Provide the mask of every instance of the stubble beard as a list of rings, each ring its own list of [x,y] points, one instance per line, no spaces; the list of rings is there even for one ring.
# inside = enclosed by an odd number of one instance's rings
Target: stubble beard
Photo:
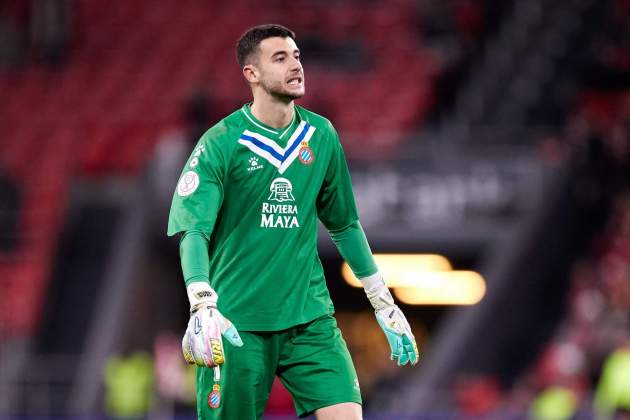
[[[270,84],[266,83],[262,83],[263,89],[271,96],[283,102],[288,103],[299,98],[303,97],[305,92],[298,93],[292,92],[283,87],[281,82],[278,82]]]

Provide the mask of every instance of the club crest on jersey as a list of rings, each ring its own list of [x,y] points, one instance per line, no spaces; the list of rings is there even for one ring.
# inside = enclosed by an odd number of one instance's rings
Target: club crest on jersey
[[[291,183],[288,179],[284,178],[275,178],[271,184],[270,189],[271,193],[267,200],[270,200],[279,202],[296,201],[292,193],[293,188]]]
[[[221,400],[220,385],[214,383],[212,391],[208,394],[207,403],[209,407],[215,409],[219,407]]]
[[[313,150],[309,147],[308,146],[306,142],[302,142],[301,147],[299,151],[298,156],[299,159],[302,164],[308,165],[312,163],[314,159],[314,155]]]

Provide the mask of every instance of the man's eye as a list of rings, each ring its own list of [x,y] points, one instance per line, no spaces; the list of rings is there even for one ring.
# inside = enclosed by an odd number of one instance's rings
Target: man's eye
[[[285,59],[284,57],[280,57],[276,59],[277,62],[281,62],[285,60]]]

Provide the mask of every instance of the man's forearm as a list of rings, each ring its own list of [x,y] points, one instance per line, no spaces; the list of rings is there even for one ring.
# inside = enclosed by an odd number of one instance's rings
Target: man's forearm
[[[218,296],[209,284],[208,239],[200,230],[191,230],[185,232],[180,242],[180,252],[182,269],[191,307],[191,316],[182,343],[182,352],[187,363],[208,368],[216,368],[225,362],[222,337],[226,338],[232,345],[239,347],[244,344],[233,324],[218,311],[217,306]]]
[[[180,254],[182,270],[184,279],[187,286],[195,282],[204,282],[209,283],[209,270],[208,247],[208,240],[204,234],[198,230],[192,230],[185,232],[180,242]]]
[[[400,309],[395,303],[391,294],[378,270],[370,249],[364,232],[359,222],[357,221],[347,227],[337,231],[330,231],[330,235],[342,256],[351,268],[355,275],[360,281],[369,300],[375,311],[376,319],[385,334],[391,349],[391,359],[396,361],[398,365],[413,364],[417,363],[419,355],[415,338],[407,321]]]
[[[332,239],[343,258],[348,264],[354,273],[356,277],[360,279],[368,277],[378,272],[378,270],[361,224],[357,220],[343,229],[329,232]]]

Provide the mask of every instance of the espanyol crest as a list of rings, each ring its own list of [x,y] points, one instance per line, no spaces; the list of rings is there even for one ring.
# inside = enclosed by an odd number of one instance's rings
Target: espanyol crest
[[[302,142],[298,155],[300,162],[307,165],[312,163],[314,159],[314,155],[313,150],[309,147],[308,146],[306,142]]]
[[[218,408],[220,404],[221,400],[220,385],[216,384],[213,385],[213,390],[208,394],[207,403],[210,408]]]

